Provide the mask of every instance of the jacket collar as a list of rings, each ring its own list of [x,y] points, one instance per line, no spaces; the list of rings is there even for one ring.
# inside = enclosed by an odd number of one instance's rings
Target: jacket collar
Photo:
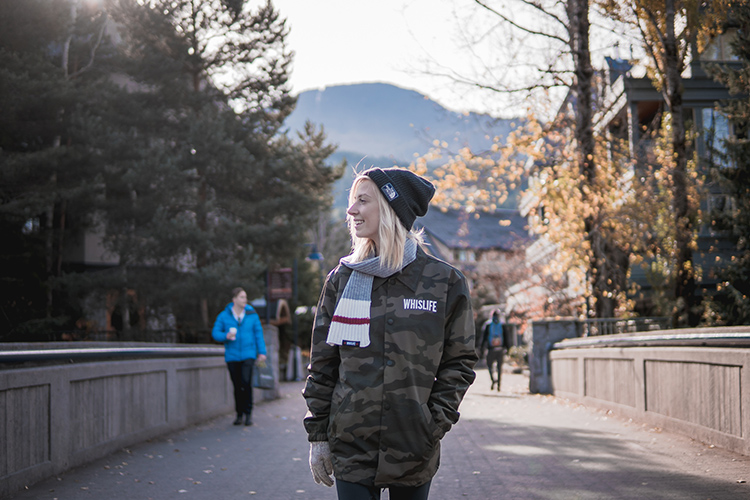
[[[400,273],[384,278],[374,277],[373,286],[374,290],[390,279],[395,279],[399,281],[412,291],[416,291],[420,280],[423,274],[424,268],[428,261],[428,257],[422,248],[418,246],[415,260],[405,267]],[[338,269],[341,276],[345,276],[347,281],[352,273],[352,269],[343,264],[339,264]]]
[[[373,283],[373,289],[377,289],[379,287],[389,279],[395,279],[399,281],[413,292],[416,290],[423,273],[423,271],[428,259],[426,254],[421,247],[418,247],[415,260],[408,265],[399,273],[387,278],[381,278],[375,277]]]

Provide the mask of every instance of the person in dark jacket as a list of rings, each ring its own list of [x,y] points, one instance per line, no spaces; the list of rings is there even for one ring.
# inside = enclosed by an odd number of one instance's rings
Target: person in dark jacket
[[[312,337],[309,373],[303,393],[308,409],[304,422],[310,444],[310,467],[315,481],[332,487],[335,482],[339,500],[377,500],[385,487],[393,500],[424,500],[428,497],[431,480],[438,469],[441,439],[459,419],[459,404],[475,377],[473,368],[477,360],[472,309],[467,281],[457,269],[423,252],[421,232],[411,230],[416,217],[425,215],[434,192],[432,183],[402,168],[373,168],[359,175],[353,182],[347,215],[354,250],[328,275],[317,307]]]
[[[486,353],[486,360],[489,373],[491,380],[491,390],[496,389],[500,391],[503,361],[506,352],[512,345],[509,335],[509,331],[504,324],[501,318],[499,310],[494,310],[491,318],[483,325],[480,349],[480,353]]]
[[[212,336],[216,341],[224,343],[225,347],[225,358],[234,390],[235,409],[237,417],[233,425],[240,425],[244,422],[246,426],[252,425],[253,396],[252,387],[252,378],[255,362],[264,362],[266,358],[266,350],[260,318],[252,306],[248,305],[246,292],[241,288],[235,288],[232,292],[232,300],[218,316],[213,327]]]

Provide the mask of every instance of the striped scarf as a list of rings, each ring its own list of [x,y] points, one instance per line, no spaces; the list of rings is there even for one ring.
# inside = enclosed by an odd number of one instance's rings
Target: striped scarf
[[[369,329],[372,286],[374,277],[384,278],[399,272],[416,258],[417,245],[412,239],[407,239],[404,251],[404,259],[400,266],[393,268],[382,267],[378,256],[356,263],[350,262],[351,256],[341,258],[340,263],[352,269],[352,273],[344,289],[333,315],[326,342],[331,345],[338,345],[360,347],[367,347],[370,343]]]

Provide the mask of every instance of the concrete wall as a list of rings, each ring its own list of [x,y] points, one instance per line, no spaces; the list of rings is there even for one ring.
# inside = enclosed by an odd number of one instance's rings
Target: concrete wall
[[[110,361],[0,371],[0,496],[87,462],[107,455],[121,448],[233,410],[232,388],[222,356],[201,358]]]
[[[219,348],[217,356],[178,358],[174,357],[86,362],[38,367],[0,369],[0,498],[31,484],[109,454],[124,447],[221,415],[234,412],[233,389],[223,357],[223,349]],[[264,329],[268,352],[278,375],[278,336],[276,327],[270,326]],[[278,397],[278,383],[275,389],[264,391],[255,389],[255,402]],[[77,347],[69,343],[68,348]]]
[[[750,387],[750,349],[726,347],[685,347],[654,346],[644,347],[557,348],[549,353],[554,394],[589,406],[610,410],[622,416],[675,432],[746,455],[750,455],[750,391],[741,389]]]
[[[531,393],[552,394],[552,387],[549,359],[549,353],[555,343],[568,338],[575,338],[577,334],[577,321],[571,317],[551,320],[536,320],[531,323],[531,334],[529,362],[530,377],[529,388]]]

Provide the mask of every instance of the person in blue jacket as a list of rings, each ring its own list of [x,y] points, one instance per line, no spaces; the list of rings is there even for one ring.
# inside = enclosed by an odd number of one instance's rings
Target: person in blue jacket
[[[224,343],[225,347],[225,359],[234,389],[235,408],[237,417],[233,425],[240,425],[244,422],[246,426],[252,425],[253,394],[252,387],[252,378],[255,362],[262,362],[266,360],[266,349],[261,322],[258,314],[247,302],[246,292],[241,288],[235,288],[232,292],[232,300],[218,316],[213,327],[212,336],[216,341]]]

